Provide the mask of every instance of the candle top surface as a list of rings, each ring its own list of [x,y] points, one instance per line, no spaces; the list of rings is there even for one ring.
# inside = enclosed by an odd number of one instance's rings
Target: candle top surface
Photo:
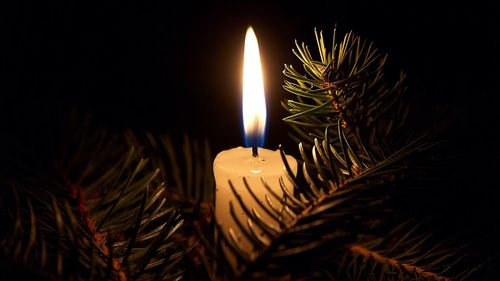
[[[227,174],[234,176],[251,176],[253,175],[261,177],[268,176],[282,175],[286,173],[285,166],[281,158],[279,150],[272,150],[261,148],[258,149],[259,157],[252,157],[252,148],[240,147],[242,146],[222,151],[216,157],[214,161],[214,170],[224,171]],[[297,166],[296,160],[291,156],[286,155],[287,160],[293,172],[296,172]]]

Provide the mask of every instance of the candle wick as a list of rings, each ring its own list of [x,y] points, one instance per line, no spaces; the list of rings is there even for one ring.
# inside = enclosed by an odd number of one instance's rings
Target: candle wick
[[[254,158],[258,158],[259,157],[258,152],[258,147],[256,143],[256,141],[254,141],[252,147],[252,155]]]
[[[254,158],[258,158],[258,143],[259,125],[259,119],[258,115],[255,115],[254,117],[254,121],[253,125],[254,125],[253,129],[253,133],[252,147],[252,155]]]

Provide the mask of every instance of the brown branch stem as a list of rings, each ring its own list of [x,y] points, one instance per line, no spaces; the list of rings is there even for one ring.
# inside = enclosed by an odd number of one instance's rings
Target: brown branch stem
[[[426,270],[420,267],[407,263],[403,263],[399,261],[382,255],[377,252],[357,244],[351,244],[346,247],[353,253],[357,254],[381,264],[390,264],[392,267],[405,270],[406,272],[410,272],[415,273],[426,278],[430,280],[445,281],[451,281],[451,279],[432,272]]]
[[[82,222],[84,227],[90,234],[95,243],[102,251],[105,255],[109,255],[110,251],[106,243],[106,236],[97,229],[95,220],[90,214],[89,210],[85,202],[84,194],[82,189],[79,185],[71,184],[67,183],[69,187],[71,196],[76,202],[76,207],[77,217],[79,217]],[[114,270],[116,270],[118,277],[120,281],[127,281],[127,277],[125,272],[121,266],[120,262],[112,257],[112,266]]]

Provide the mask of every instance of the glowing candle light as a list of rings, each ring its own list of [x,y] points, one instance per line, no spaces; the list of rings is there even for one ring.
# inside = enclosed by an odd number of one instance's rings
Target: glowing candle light
[[[264,140],[266,116],[266,109],[264,85],[258,42],[255,34],[252,28],[249,27],[246,34],[244,50],[243,85],[243,107],[242,107],[246,146],[252,147],[252,152],[253,156],[257,156],[258,152],[258,146],[262,147]]]
[[[251,242],[243,233],[242,226],[248,231],[255,233],[264,244],[268,240],[265,234],[241,207],[231,188],[230,181],[249,211],[257,214],[261,220],[267,224],[279,227],[274,219],[265,212],[252,194],[253,193],[260,203],[270,208],[270,205],[278,209],[282,207],[281,203],[269,194],[263,183],[263,180],[274,193],[282,196],[283,192],[280,185],[280,179],[287,190],[293,193],[293,185],[289,182],[283,161],[278,150],[271,150],[262,148],[264,139],[266,120],[266,109],[263,76],[259,52],[258,41],[251,26],[247,31],[245,39],[243,77],[243,119],[245,135],[245,143],[247,147],[238,147],[220,152],[214,160],[214,173],[216,184],[215,216],[217,221],[221,226],[225,236],[233,240],[251,260],[259,249],[254,249]],[[236,262],[227,245],[223,245],[224,251],[229,258],[230,263],[235,266]],[[296,174],[297,162],[293,157],[286,156],[292,171]],[[244,183],[244,178],[247,182],[250,192]],[[233,214],[231,212],[230,202],[232,202]]]

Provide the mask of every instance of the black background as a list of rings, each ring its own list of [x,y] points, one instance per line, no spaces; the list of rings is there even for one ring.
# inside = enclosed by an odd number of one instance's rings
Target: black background
[[[438,7],[421,2],[392,4],[377,0],[362,4],[345,1],[276,2],[254,1],[243,2],[217,1],[194,2],[182,1],[173,4],[168,1],[125,1],[75,2],[15,1],[2,9],[1,45],[2,89],[0,95],[0,120],[3,149],[8,151],[13,145],[32,154],[33,161],[42,161],[51,153],[46,146],[59,136],[60,125],[66,118],[68,109],[75,108],[82,112],[90,112],[98,125],[116,132],[127,128],[177,135],[185,132],[197,138],[208,138],[214,153],[242,144],[240,118],[241,72],[244,34],[248,24],[253,26],[259,39],[267,92],[268,128],[266,147],[276,148],[278,144],[293,145],[287,136],[287,129],[281,118],[286,115],[279,103],[286,95],[282,88],[284,63],[299,64],[292,54],[295,39],[315,46],[313,28],[322,29],[327,37],[336,23],[342,31],[354,30],[358,34],[375,42],[379,49],[390,54],[390,65],[387,75],[395,78],[400,68],[407,72],[410,91],[416,95],[415,104],[422,125],[450,140],[451,150],[458,155],[455,165],[462,170],[450,176],[452,184],[419,197],[423,205],[429,200],[430,213],[438,216],[443,212],[453,213],[456,228],[473,229],[478,233],[485,233],[498,225],[497,217],[499,141],[498,135],[499,19],[500,14],[491,4],[478,2]],[[435,128],[436,120],[446,120],[445,125]]]

